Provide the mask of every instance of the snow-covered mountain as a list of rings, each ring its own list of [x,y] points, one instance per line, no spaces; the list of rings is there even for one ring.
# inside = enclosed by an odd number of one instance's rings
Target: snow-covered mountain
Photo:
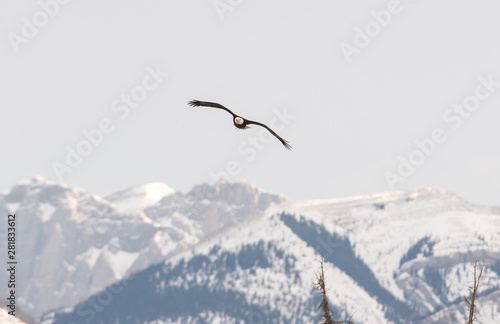
[[[265,211],[270,205],[284,201],[282,197],[265,193],[246,184],[219,183],[213,186],[203,184],[194,188],[189,194],[175,193],[165,184],[148,184],[116,193],[108,196],[109,201],[99,197],[80,188],[72,188],[48,182],[39,177],[34,178],[13,187],[8,194],[0,195],[0,214],[16,213],[20,264],[16,279],[23,283],[18,291],[18,305],[27,312],[37,317],[50,310],[62,307],[72,307],[80,301],[101,290],[132,272],[143,269],[162,260],[170,255],[184,250],[221,229],[243,221],[242,203],[252,210],[252,216],[257,216]],[[6,231],[0,231],[1,253],[6,256]],[[157,210],[169,210],[170,214],[158,214]],[[152,205],[146,215],[141,209]],[[6,272],[1,272],[0,278],[6,278]]]
[[[471,270],[475,259],[486,264],[481,283],[477,314],[480,323],[500,324],[500,208],[471,205],[453,193],[432,189],[420,189],[410,192],[395,192],[342,199],[290,202],[281,196],[270,194],[244,183],[221,182],[214,185],[201,184],[186,194],[160,189],[165,185],[141,186],[102,199],[81,189],[63,187],[37,178],[13,188],[11,193],[0,197],[0,212],[7,213],[17,209],[20,236],[23,240],[23,282],[27,283],[19,301],[25,310],[42,318],[47,323],[319,323],[318,296],[313,286],[319,260],[324,259],[329,298],[339,319],[353,315],[354,323],[465,323],[465,296],[473,278]],[[166,193],[154,203],[146,197],[148,192],[157,192]],[[142,202],[136,210],[131,201]]]

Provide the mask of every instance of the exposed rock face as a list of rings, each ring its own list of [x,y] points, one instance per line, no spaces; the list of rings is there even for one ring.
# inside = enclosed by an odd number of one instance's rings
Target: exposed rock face
[[[143,185],[113,194],[104,199],[78,188],[70,188],[35,178],[25,183],[14,186],[9,194],[0,195],[0,214],[16,213],[19,270],[18,306],[37,318],[43,315],[44,323],[92,322],[107,323],[121,322],[196,323],[204,322],[251,323],[317,323],[318,296],[312,287],[319,259],[324,259],[329,298],[339,319],[355,313],[355,323],[440,323],[465,322],[465,306],[463,300],[472,279],[471,269],[475,259],[486,264],[477,311],[481,323],[498,323],[500,316],[498,305],[500,284],[500,208],[471,205],[453,193],[427,188],[406,192],[396,192],[349,198],[291,203],[281,196],[268,193],[244,183],[200,184],[186,194],[174,192],[164,184]],[[0,253],[6,254],[6,234],[3,230],[0,236]],[[5,282],[6,272],[0,272],[0,281]],[[104,296],[111,296],[111,301],[104,303]]]
[[[37,176],[27,182],[13,187],[10,193],[0,196],[0,214],[16,213],[17,227],[19,272],[16,277],[21,284],[18,293],[20,306],[29,313],[37,317],[52,309],[73,306],[82,300],[122,278],[128,273],[143,269],[162,260],[168,255],[187,249],[220,229],[242,221],[248,221],[245,217],[259,217],[270,205],[285,201],[283,197],[265,193],[246,184],[219,183],[213,186],[206,184],[195,187],[189,194],[175,193],[167,185],[156,183],[148,184],[125,190],[108,196],[109,201],[79,188],[72,188],[47,182]],[[1,232],[2,253],[6,253],[6,231]],[[199,195],[211,192],[210,198]],[[198,211],[191,206],[202,206]]]

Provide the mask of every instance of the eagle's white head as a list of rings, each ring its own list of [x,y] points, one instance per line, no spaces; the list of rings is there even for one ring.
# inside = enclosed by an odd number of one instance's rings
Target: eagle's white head
[[[244,123],[244,122],[243,118],[239,117],[235,117],[235,119],[234,119],[236,124],[241,125]]]

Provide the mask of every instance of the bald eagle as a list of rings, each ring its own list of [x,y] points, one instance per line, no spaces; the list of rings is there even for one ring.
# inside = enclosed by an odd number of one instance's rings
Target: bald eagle
[[[284,145],[286,149],[291,150],[291,146],[286,140],[282,138],[270,128],[266,125],[259,122],[249,120],[242,117],[236,115],[232,111],[225,107],[217,103],[200,101],[196,100],[191,100],[188,104],[193,107],[201,107],[199,106],[217,108],[222,109],[228,112],[233,116],[233,120],[234,126],[240,129],[246,129],[250,127],[247,125],[253,124],[261,126],[265,128],[273,135]]]

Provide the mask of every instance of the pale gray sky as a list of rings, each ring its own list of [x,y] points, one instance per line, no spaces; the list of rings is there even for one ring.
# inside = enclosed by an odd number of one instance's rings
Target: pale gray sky
[[[18,182],[37,174],[51,181],[59,181],[103,195],[146,182],[161,181],[182,192],[225,171],[233,182],[242,180],[296,200],[339,197],[428,186],[453,191],[473,203],[500,205],[500,127],[500,42],[498,38],[500,3],[493,0],[471,1],[351,1],[241,1],[235,0],[181,1],[110,0],[94,1],[0,1],[0,74],[1,144],[0,148],[1,190],[5,191]],[[271,140],[256,126],[244,131],[235,130],[228,113],[208,108],[190,108],[186,102],[193,99],[219,102],[247,118],[275,125],[277,132],[290,142],[294,149],[289,153],[276,139]],[[67,159],[68,148],[88,155]],[[88,140],[84,131],[90,132],[94,143]]]

